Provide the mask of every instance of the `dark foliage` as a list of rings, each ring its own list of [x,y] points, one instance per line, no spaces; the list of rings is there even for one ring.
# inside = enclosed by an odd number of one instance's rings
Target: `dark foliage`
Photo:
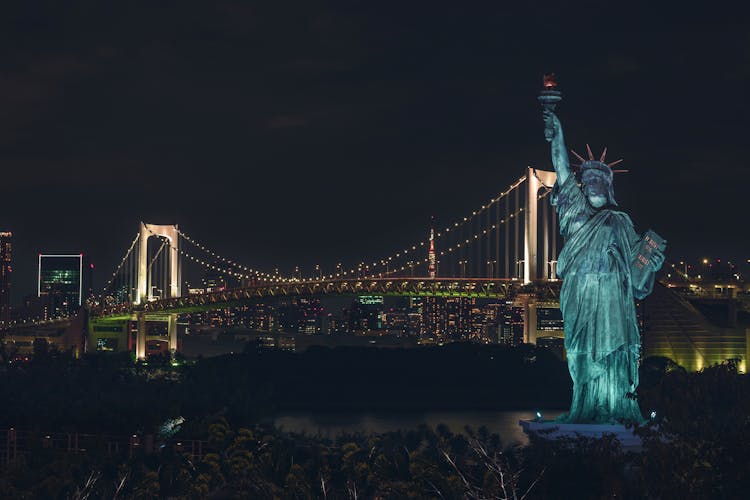
[[[643,464],[644,483],[652,496],[660,498],[743,498],[750,488],[750,383],[747,376],[738,374],[736,361],[728,361],[723,364],[709,367],[697,373],[686,372],[672,363],[665,363],[665,372],[658,382],[639,390],[642,407],[656,413],[655,419],[639,431],[644,443]]]
[[[544,350],[526,346],[517,349],[471,344],[416,349],[320,348],[298,354],[286,352],[251,349],[244,353],[203,359],[191,364],[174,367],[165,359],[150,359],[148,365],[134,364],[128,355],[90,355],[76,361],[66,354],[47,355],[28,364],[5,365],[5,372],[0,374],[0,397],[5,409],[0,414],[0,427],[36,428],[45,431],[71,431],[129,433],[141,430],[148,433],[166,419],[182,415],[192,425],[208,416],[222,415],[235,425],[251,425],[276,411],[300,410],[319,411],[359,410],[512,409],[527,407],[564,408],[570,399],[569,377],[564,363]]]

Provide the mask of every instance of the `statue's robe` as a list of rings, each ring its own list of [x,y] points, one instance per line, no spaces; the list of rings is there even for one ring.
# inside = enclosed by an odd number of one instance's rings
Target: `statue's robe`
[[[560,231],[566,242],[558,258],[557,273],[563,280],[560,303],[564,321],[565,341],[569,369],[574,385],[570,413],[561,416],[560,421],[582,423],[599,423],[623,421],[639,422],[643,420],[636,401],[626,396],[637,388],[640,339],[634,299],[646,297],[653,287],[653,272],[640,288],[635,288],[631,280],[640,240],[628,215],[610,208],[594,209],[588,202],[574,176],[570,175],[562,185],[555,184],[550,202],[557,207]]]

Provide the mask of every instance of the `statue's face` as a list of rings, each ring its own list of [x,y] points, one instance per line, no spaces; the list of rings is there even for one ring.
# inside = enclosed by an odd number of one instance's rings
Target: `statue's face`
[[[592,171],[585,171],[582,179],[583,187],[583,192],[592,207],[597,208],[601,208],[607,204],[607,195],[609,184],[607,179],[604,174],[592,170]]]

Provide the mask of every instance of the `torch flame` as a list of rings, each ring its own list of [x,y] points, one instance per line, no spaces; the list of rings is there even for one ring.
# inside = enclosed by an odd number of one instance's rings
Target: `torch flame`
[[[557,85],[556,76],[553,72],[549,74],[545,74],[543,77],[543,85],[545,89],[553,89],[558,86]]]

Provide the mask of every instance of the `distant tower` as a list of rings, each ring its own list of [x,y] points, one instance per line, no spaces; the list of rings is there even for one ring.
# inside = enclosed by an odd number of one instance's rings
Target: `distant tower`
[[[0,232],[0,321],[9,321],[10,303],[9,298],[10,292],[12,268],[11,264],[12,236],[12,232],[8,231]]]
[[[436,256],[434,238],[434,224],[431,223],[430,234],[429,243],[430,241],[428,256],[428,274],[429,278],[436,278]]]

